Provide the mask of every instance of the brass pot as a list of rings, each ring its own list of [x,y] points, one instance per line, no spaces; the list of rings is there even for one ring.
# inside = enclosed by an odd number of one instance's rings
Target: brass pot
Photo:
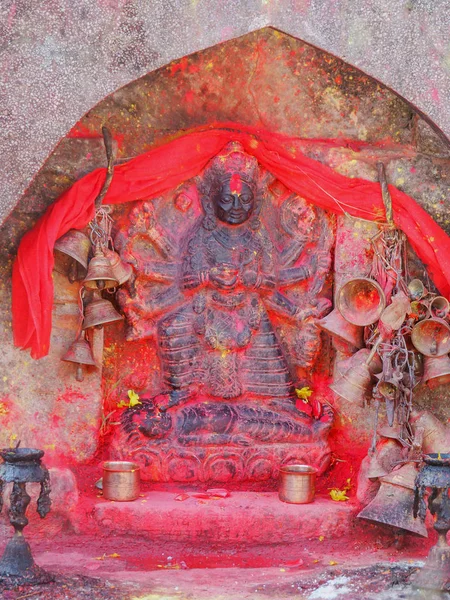
[[[314,500],[315,492],[315,483],[317,470],[309,465],[293,464],[280,467],[279,496],[280,500],[287,503],[299,504],[310,503]]]
[[[103,464],[103,496],[107,499],[117,501],[132,501],[139,497],[140,491],[140,467],[136,463],[124,461],[108,461]]]

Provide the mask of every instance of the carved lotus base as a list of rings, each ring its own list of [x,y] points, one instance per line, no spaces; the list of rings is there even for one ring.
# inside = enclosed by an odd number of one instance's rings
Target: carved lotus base
[[[212,483],[269,482],[277,479],[280,466],[289,463],[299,463],[311,465],[318,469],[319,474],[323,473],[329,465],[330,457],[330,450],[327,443],[282,444],[272,445],[263,444],[245,448],[237,446],[182,447],[171,442],[166,442],[156,446],[150,442],[128,450],[117,440],[112,449],[114,459],[137,461],[141,466],[141,475],[143,480],[157,482]]]

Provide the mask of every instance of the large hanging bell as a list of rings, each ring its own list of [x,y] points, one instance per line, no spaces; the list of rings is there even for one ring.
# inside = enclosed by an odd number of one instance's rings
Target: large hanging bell
[[[55,269],[59,272],[68,277],[71,283],[77,280],[81,280],[86,276],[88,264],[88,257],[91,245],[89,238],[82,232],[78,230],[71,229],[62,236],[56,241],[54,246],[55,258]]]
[[[105,255],[100,245],[97,245],[95,251],[94,257],[90,260],[87,274],[83,282],[84,286],[88,289],[111,289],[119,286],[119,280],[114,275],[110,261]]]
[[[450,382],[450,357],[446,354],[439,357],[425,357],[424,364],[424,369],[422,381],[427,384],[430,388],[434,388],[440,385],[446,384]]]
[[[394,471],[380,479],[381,484],[378,492],[374,499],[357,515],[359,518],[387,525],[401,529],[422,537],[428,537],[427,529],[420,519],[415,519],[413,515],[414,493],[414,484],[417,473],[417,469],[413,463],[407,463]]]
[[[386,303],[385,295],[381,287],[375,280],[368,278],[356,278],[348,281],[342,286],[338,292],[336,301],[337,307],[342,315],[348,322],[361,327],[367,326],[376,322],[380,317],[385,307]]]
[[[119,286],[120,286],[130,279],[133,271],[131,265],[122,261],[118,253],[114,251],[109,249],[105,249],[104,253],[110,262],[113,274],[115,279],[117,279]]]
[[[411,335],[411,340],[415,348],[424,355],[430,357],[440,357],[450,352],[450,328],[448,324],[445,320],[438,318],[430,318],[417,323],[412,330]]]
[[[101,328],[103,325],[122,320],[124,317],[117,312],[110,301],[102,298],[99,291],[94,291],[93,299],[86,307],[84,312],[83,329],[87,329],[93,327]]]
[[[82,333],[72,344],[61,360],[76,363],[77,365],[76,380],[81,382],[83,379],[82,365],[96,366],[96,362],[95,362],[89,342],[85,338]]]
[[[332,312],[316,323],[317,326],[328,333],[332,336],[347,344],[353,348],[360,349],[363,345],[363,329],[348,322],[336,308]]]
[[[335,382],[330,385],[330,389],[343,398],[356,405],[363,406],[365,401],[370,399],[372,388],[372,375],[367,364],[361,361],[347,371]]]

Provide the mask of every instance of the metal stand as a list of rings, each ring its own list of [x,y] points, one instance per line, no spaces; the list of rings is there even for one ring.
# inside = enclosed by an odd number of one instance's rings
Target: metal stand
[[[43,451],[32,449],[15,449],[0,451],[0,455],[5,461],[0,467],[0,511],[2,507],[3,501],[2,491],[5,483],[13,483],[10,499],[9,519],[11,524],[14,528],[14,535],[8,543],[0,562],[0,583],[6,583],[13,587],[26,584],[32,585],[46,583],[54,580],[53,576],[43,570],[34,563],[30,547],[23,534],[24,527],[29,523],[25,514],[31,499],[26,490],[26,483],[37,482],[41,483],[41,490],[37,505],[37,511],[43,519],[48,513],[51,507],[49,476],[48,471],[41,463]]]

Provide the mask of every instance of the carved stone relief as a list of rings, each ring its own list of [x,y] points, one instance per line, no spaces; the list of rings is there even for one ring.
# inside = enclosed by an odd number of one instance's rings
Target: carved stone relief
[[[134,276],[118,294],[118,301],[127,320],[127,340],[156,339],[162,376],[161,389],[141,393],[141,404],[123,412],[121,432],[113,444],[116,456],[142,458],[147,477],[159,481],[259,481],[275,477],[281,464],[298,460],[325,470],[330,455],[326,439],[333,417],[325,407],[317,420],[296,407],[295,387],[301,378],[309,377],[321,349],[321,335],[315,324],[331,307],[327,284],[334,238],[332,217],[287,190],[259,166],[255,158],[246,154],[238,143],[230,143],[206,168],[202,175],[175,192],[171,202],[140,201],[119,220],[114,244],[122,259],[133,265]]]

